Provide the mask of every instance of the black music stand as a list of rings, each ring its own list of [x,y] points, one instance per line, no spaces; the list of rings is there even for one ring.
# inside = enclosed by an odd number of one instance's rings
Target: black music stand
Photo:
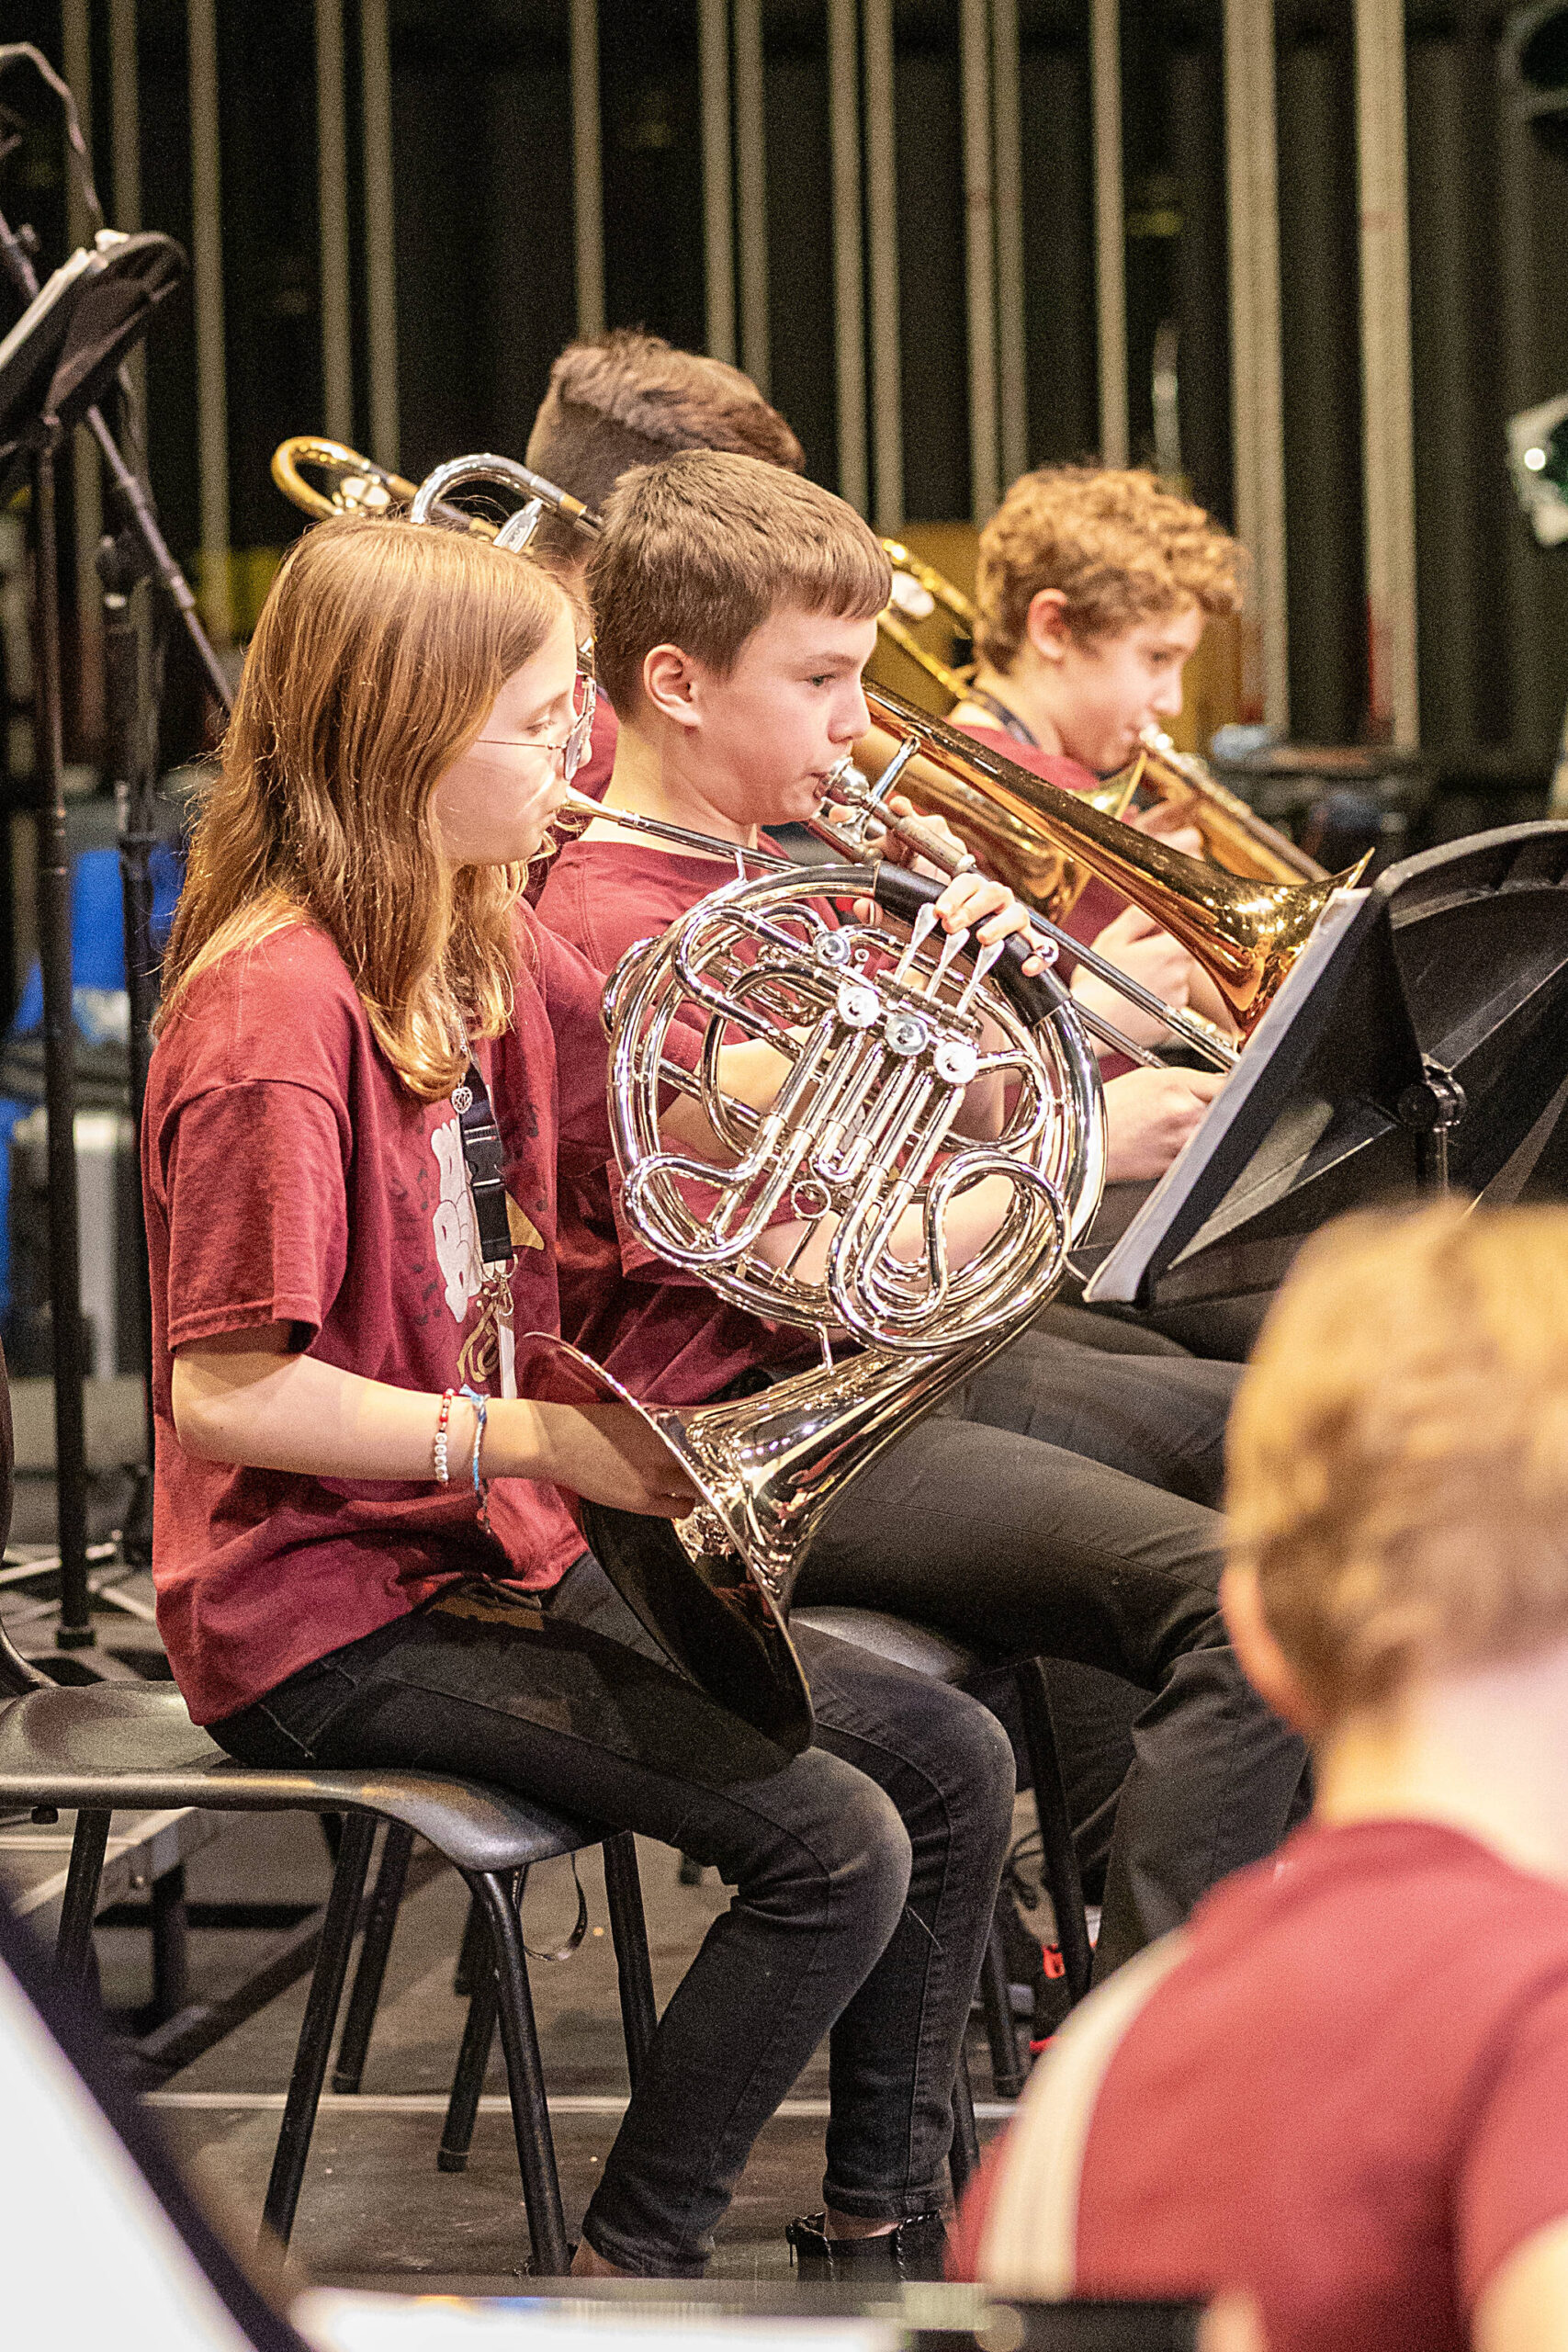
[[[175,241],[153,232],[123,239],[105,232],[47,281],[0,343],[0,493],[30,465],[34,554],[39,949],[44,1003],[43,1036],[48,1134],[50,1283],[54,1363],[54,1406],[61,1600],[56,1643],[62,1649],[86,1648],[93,1643],[86,1558],[85,1351],[81,1312],[78,1194],[74,1149],[75,1072],[69,865],[62,768],[61,657],[55,484],[55,455],[73,424],[97,409],[125,356],[186,273],[186,257]]]
[[[1368,889],[1336,900],[1201,1129],[1089,1280],[1087,1300],[1158,1309],[1268,1292],[1279,1283],[1306,1235],[1349,1208],[1451,1188],[1499,1204],[1568,1194],[1568,822],[1535,822],[1478,834],[1398,863]]]

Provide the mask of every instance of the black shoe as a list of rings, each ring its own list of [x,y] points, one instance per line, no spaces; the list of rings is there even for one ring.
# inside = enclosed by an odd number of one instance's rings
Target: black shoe
[[[941,2280],[943,2277],[949,2218],[940,2211],[908,2218],[888,2233],[860,2239],[829,2239],[823,2212],[799,2217],[786,2225],[785,2235],[801,2273],[819,2280],[865,2281],[880,2274],[915,2280]]]

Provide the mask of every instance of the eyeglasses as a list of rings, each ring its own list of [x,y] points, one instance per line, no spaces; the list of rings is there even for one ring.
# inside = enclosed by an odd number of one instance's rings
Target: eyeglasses
[[[588,752],[596,702],[596,684],[591,673],[579,669],[574,681],[571,701],[572,718],[567,737],[558,742],[524,738],[479,738],[475,741],[493,747],[522,749],[561,759],[563,780],[570,784]]]

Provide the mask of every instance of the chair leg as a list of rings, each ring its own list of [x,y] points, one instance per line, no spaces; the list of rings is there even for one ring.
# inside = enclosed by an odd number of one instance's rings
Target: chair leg
[[[186,2005],[188,1983],[188,1950],[185,1870],[181,1863],[153,1881],[150,1891],[152,1974],[152,2014],[155,2023],[164,2024]]]
[[[989,2047],[993,2087],[998,2098],[1012,2098],[1021,2095],[1026,2074],[1020,2063],[1017,2033],[1012,2017],[1008,1973],[999,1932],[993,1924],[981,1968],[980,1992]]]
[[[481,1906],[471,1896],[463,1937],[454,1972],[453,1991],[457,1998],[468,1998],[475,1989],[476,1973],[487,1964],[490,1951],[489,1937]]]
[[[953,2096],[953,2134],[948,2161],[955,2202],[963,2198],[967,2183],[979,2165],[980,2155],[966,2050],[961,2047]]]
[[[337,1860],[265,2202],[263,2232],[286,2249],[291,2233],[368,1868],[376,1826],[374,1815],[354,1813],[343,1818]]]
[[[412,1849],[413,1831],[399,1822],[389,1822],[333,2076],[333,2091],[349,2095],[359,2091]]]
[[[81,1810],[77,1815],[56,1944],[55,1971],[63,1989],[80,1996],[85,1987],[92,1948],[92,1934],[112,1815],[110,1812]]]
[[[1088,1991],[1092,1960],[1080,1876],[1051,1714],[1047,1682],[1039,1658],[1021,1662],[1014,1670],[1032,1779],[1035,1806],[1041,1833],[1045,1883],[1051,1894],[1069,1993],[1075,2003]]]
[[[466,2168],[494,2035],[498,2008],[495,1972],[489,1956],[488,1939],[484,1956],[473,1963],[468,2016],[436,2159],[438,2171],[456,2174]]]
[[[536,2275],[563,2276],[570,2268],[564,2221],[536,2025],[519,1920],[508,1887],[493,1873],[474,1873],[468,1883],[485,1903],[493,1944],[501,2025],[507,2063],[508,2086]]]
[[[604,1838],[603,1849],[607,1905],[618,1971],[621,2013],[630,2084],[634,2089],[658,2023],[635,1839],[629,1831]]]

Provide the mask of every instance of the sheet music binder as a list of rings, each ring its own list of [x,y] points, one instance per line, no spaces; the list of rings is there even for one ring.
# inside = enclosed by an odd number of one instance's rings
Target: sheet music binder
[[[1568,823],[1543,822],[1506,828],[1425,852],[1391,868],[1367,890],[1337,895],[1195,1136],[1086,1284],[1089,1302],[1165,1306],[1251,1294],[1275,1287],[1305,1236],[1337,1213],[1450,1184],[1492,1200],[1561,1196],[1568,1187]]]

